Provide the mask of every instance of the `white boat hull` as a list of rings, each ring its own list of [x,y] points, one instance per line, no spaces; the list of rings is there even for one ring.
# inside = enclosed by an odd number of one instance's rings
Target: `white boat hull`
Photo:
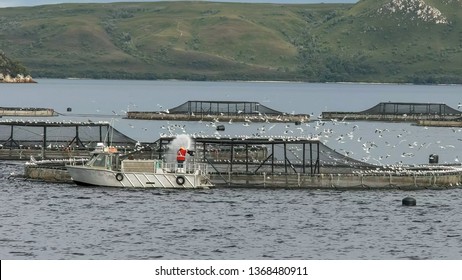
[[[206,176],[200,174],[166,173],[155,173],[133,172],[119,172],[95,168],[91,168],[84,166],[67,166],[67,169],[72,179],[76,184],[83,185],[97,186],[120,187],[149,188],[209,188],[213,186]]]

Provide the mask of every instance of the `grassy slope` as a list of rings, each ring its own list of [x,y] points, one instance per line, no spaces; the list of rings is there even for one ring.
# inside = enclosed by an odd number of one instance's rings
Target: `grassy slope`
[[[312,10],[313,18],[322,15],[326,9],[331,10],[345,5],[288,5],[193,2],[155,2],[151,3],[79,4],[69,4],[0,9],[0,47],[13,57],[21,60],[31,71],[34,76],[56,76],[101,77],[119,75],[118,77],[210,79],[293,79],[297,70],[297,48],[293,43],[307,24],[300,11]]]
[[[362,0],[344,15],[323,26],[322,32],[328,32],[325,43],[331,47],[331,51],[351,55],[359,53],[366,57],[369,64],[374,66],[375,71],[370,77],[364,76],[365,80],[377,80],[377,74],[385,81],[397,81],[406,82],[444,75],[452,77],[458,82],[462,82],[462,27],[460,23],[462,19],[462,2],[444,3],[440,0],[436,1],[426,0],[425,2],[439,9],[449,20],[450,24],[437,24],[416,19],[414,14],[408,13],[381,14],[376,11],[389,1]]]
[[[462,18],[462,4],[456,1],[446,4],[444,0],[426,0],[444,13],[450,20],[450,25],[439,25],[413,20],[405,14],[378,15],[376,11],[390,0],[361,0],[356,5],[346,4],[318,4],[296,5],[187,2],[122,3],[104,4],[68,4],[0,9],[0,47],[10,56],[26,65],[34,76],[84,77],[210,79],[242,79],[333,80],[401,82],[442,75],[461,80]]]

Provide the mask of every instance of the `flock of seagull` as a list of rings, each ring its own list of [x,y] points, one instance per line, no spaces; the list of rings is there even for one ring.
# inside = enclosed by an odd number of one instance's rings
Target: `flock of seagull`
[[[298,124],[292,123],[271,122],[267,120],[263,122],[252,122],[250,118],[242,122],[225,121],[221,122],[217,116],[213,121],[199,121],[194,124],[186,124],[172,121],[160,126],[160,136],[173,136],[179,134],[188,134],[194,137],[237,138],[246,139],[253,138],[280,139],[290,140],[299,138],[318,140],[342,155],[364,162],[378,165],[397,164],[424,164],[428,160],[428,156],[433,153],[447,155],[451,157],[445,156],[443,163],[450,164],[459,164],[459,158],[456,147],[458,142],[462,141],[462,128],[432,128],[412,125],[408,123],[389,123],[352,121],[332,119],[327,120],[319,118],[308,122],[302,122]],[[231,133],[215,129],[223,124]]]
[[[169,137],[181,134],[187,134],[194,137],[236,138],[247,139],[251,138],[282,139],[290,140],[299,138],[318,140],[335,151],[344,156],[367,163],[382,165],[391,164],[403,164],[424,163],[422,155],[426,159],[429,154],[438,153],[445,155],[443,162],[451,164],[459,164],[459,157],[457,151],[457,147],[462,138],[462,128],[433,128],[414,126],[408,123],[388,123],[353,121],[332,119],[326,120],[320,115],[310,121],[304,121],[297,123],[280,122],[269,118],[264,114],[258,112],[253,116],[249,116],[242,120],[232,120],[220,121],[220,116],[216,116],[211,122],[203,120],[190,122],[167,121],[158,126],[135,120],[119,119],[116,128],[130,136],[130,132],[139,129],[138,133],[144,134],[148,133],[155,138],[156,131],[160,137]],[[106,121],[93,121],[89,119],[84,121],[68,120],[51,121],[50,119],[41,120],[33,119],[4,119],[0,122],[10,122],[35,123],[39,122],[76,124],[95,123],[109,123]],[[164,109],[162,105],[157,104],[158,108],[165,114],[170,113],[168,109]],[[129,129],[119,128],[125,123]],[[218,131],[218,126],[227,128]],[[460,102],[457,108],[461,108],[462,104]],[[150,122],[158,125],[160,122]]]

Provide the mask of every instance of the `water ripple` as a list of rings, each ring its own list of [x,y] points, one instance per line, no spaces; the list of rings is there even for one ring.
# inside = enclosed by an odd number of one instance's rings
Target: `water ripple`
[[[456,202],[462,198],[461,190],[426,190],[407,192],[397,191],[347,191],[305,190],[220,189],[193,191],[163,190],[131,190],[116,188],[84,188],[66,184],[50,184],[28,181],[13,183],[0,178],[0,216],[2,220],[0,227],[0,259],[7,259],[460,259],[462,255],[460,244],[462,240],[461,229],[462,204]],[[401,205],[401,198],[413,195],[418,201],[417,207],[405,207]],[[10,165],[7,172],[21,172],[21,165]]]

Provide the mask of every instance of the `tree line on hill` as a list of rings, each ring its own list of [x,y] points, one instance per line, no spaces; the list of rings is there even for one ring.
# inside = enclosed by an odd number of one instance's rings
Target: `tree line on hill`
[[[0,83],[4,82],[7,83],[30,83],[34,82],[26,68],[20,63],[12,60],[8,58],[4,52],[0,49]]]

